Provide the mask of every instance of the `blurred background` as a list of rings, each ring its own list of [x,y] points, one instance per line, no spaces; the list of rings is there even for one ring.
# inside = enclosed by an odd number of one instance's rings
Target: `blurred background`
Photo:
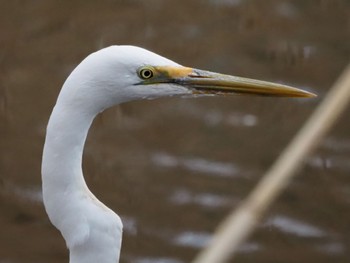
[[[60,234],[50,223],[44,211],[41,194],[40,164],[46,124],[57,96],[64,81],[74,67],[90,53],[106,46],[117,44],[130,44],[144,47],[187,66],[236,75],[284,83],[318,93],[317,99],[293,99],[234,96],[191,99],[172,98],[128,103],[109,110],[97,117],[89,134],[84,155],[84,170],[87,183],[97,197],[120,215],[125,223],[121,263],[188,263],[208,241],[218,223],[245,198],[325,95],[350,58],[350,0],[198,0],[180,1],[142,0],[64,1],[45,0],[27,1],[0,1],[0,263],[15,263],[68,262],[68,252]],[[349,109],[313,155],[306,159],[303,168],[271,209],[252,237],[241,248],[236,262],[349,262],[350,254],[350,126]]]

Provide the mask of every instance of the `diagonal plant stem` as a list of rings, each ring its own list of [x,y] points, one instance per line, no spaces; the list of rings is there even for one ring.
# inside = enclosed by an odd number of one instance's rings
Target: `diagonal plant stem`
[[[284,189],[300,167],[307,156],[317,146],[339,117],[349,103],[350,99],[350,64],[349,64],[327,95],[295,137],[261,180],[245,201],[234,211],[219,225],[209,246],[199,253],[192,263],[224,263],[234,256],[240,246],[254,229],[266,210]]]

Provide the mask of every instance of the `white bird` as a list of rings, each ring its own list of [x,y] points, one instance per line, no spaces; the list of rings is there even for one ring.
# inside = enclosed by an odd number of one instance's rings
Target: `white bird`
[[[95,116],[107,108],[128,101],[177,95],[242,93],[273,96],[312,97],[311,93],[283,85],[214,73],[182,66],[168,59],[141,48],[132,46],[112,46],[91,54],[78,65],[64,83],[48,123],[42,163],[42,180],[43,198],[46,211],[52,223],[61,233],[65,240],[70,253],[70,263],[114,263],[119,262],[122,236],[122,222],[118,215],[97,199],[87,186],[83,176],[82,167],[82,157],[84,145],[89,128]]]

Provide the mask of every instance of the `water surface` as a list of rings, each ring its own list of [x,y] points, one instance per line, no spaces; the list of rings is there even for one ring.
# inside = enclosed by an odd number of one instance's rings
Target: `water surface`
[[[185,65],[209,70],[284,83],[315,92],[320,96],[313,100],[248,97],[216,97],[192,99],[171,98],[130,103],[112,108],[96,118],[89,135],[84,158],[85,177],[91,190],[106,204],[121,215],[125,227],[121,262],[152,263],[188,263],[208,241],[218,223],[245,198],[325,95],[350,58],[350,2],[345,0],[299,1],[286,0],[250,1],[237,0],[149,1],[38,1],[3,1],[0,5],[0,210],[0,262],[15,263],[68,262],[68,256],[63,239],[50,223],[44,211],[41,196],[40,164],[46,124],[62,84],[69,73],[86,55],[100,48],[114,44],[131,44],[145,47]],[[239,252],[237,262],[348,262],[350,255],[350,178],[350,126],[348,110],[312,156],[305,160],[305,164],[288,188],[269,211],[257,230]]]

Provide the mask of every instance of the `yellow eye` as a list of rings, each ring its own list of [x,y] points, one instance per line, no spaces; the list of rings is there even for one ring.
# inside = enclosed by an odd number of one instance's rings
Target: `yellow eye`
[[[154,69],[151,67],[143,67],[139,69],[138,72],[139,77],[145,80],[148,79],[152,78],[154,75]]]

